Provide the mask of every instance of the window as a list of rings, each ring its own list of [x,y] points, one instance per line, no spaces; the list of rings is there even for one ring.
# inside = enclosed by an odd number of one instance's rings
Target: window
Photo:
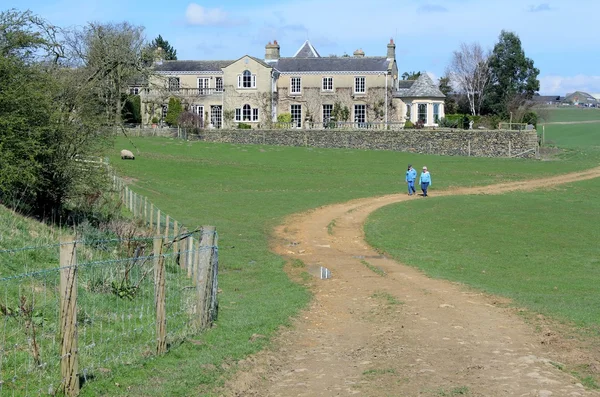
[[[366,121],[366,105],[362,104],[355,104],[354,107],[354,121],[357,123],[365,123]]]
[[[246,104],[241,108],[235,109],[235,121],[242,122],[259,121],[259,108],[251,108],[250,104]]]
[[[323,77],[322,84],[322,90],[325,91],[333,91],[333,77]]]
[[[208,78],[198,78],[198,93],[201,95],[205,95],[209,93],[209,83],[210,79]]]
[[[245,70],[241,75],[238,75],[238,88],[256,88],[256,75],[252,74],[249,70]]]
[[[179,91],[180,85],[180,81],[178,77],[172,77],[168,79],[168,90],[171,91]]]
[[[355,77],[354,93],[365,93],[365,77]]]
[[[223,78],[221,77],[216,77],[215,84],[215,91],[218,92],[223,92]]]
[[[301,105],[299,104],[292,104],[290,110],[292,122],[292,126],[295,127],[300,127],[302,122],[302,114]]]
[[[301,78],[299,77],[291,77],[290,82],[290,94],[294,95],[295,94],[301,94]]]
[[[163,106],[162,104],[162,120],[164,120],[166,118],[168,110],[168,105],[164,104]]]
[[[418,104],[418,121],[422,121],[425,124],[427,124],[427,104]]]
[[[411,106],[412,108],[411,104],[407,104],[406,107],[407,109],[406,114],[406,118],[409,120],[411,120]]]
[[[139,93],[139,88],[137,87],[133,87],[131,88],[130,89],[130,95],[138,95]]]
[[[323,107],[323,119],[322,119],[324,123],[328,123],[331,119],[333,107],[333,105],[329,104],[324,104]]]
[[[250,121],[251,117],[251,109],[250,105],[247,104],[243,106],[242,111],[243,120],[246,121]]]
[[[433,105],[433,120],[435,124],[439,123],[439,109],[440,105],[436,103],[436,104]]]

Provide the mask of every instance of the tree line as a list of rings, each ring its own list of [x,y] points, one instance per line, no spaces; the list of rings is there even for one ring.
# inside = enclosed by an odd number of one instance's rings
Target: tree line
[[[107,187],[106,172],[94,160],[112,144],[111,140],[122,122],[127,102],[125,94],[131,79],[148,79],[153,61],[159,51],[164,59],[176,59],[176,51],[160,36],[149,44],[145,39],[144,28],[127,23],[89,23],[81,28],[65,29],[54,25],[29,11],[9,10],[0,12],[0,203],[28,214],[63,222],[62,218],[67,211],[82,211],[102,200]]]
[[[453,54],[449,65],[444,76],[440,80],[440,89],[447,96],[445,109],[447,114],[458,113],[470,114],[474,116],[485,115],[491,115],[503,120],[526,121],[528,111],[532,105],[530,101],[539,90],[540,84],[538,79],[539,71],[530,58],[526,57],[519,38],[515,33],[503,30],[500,34],[498,41],[491,51],[485,49],[478,43],[463,43]]]

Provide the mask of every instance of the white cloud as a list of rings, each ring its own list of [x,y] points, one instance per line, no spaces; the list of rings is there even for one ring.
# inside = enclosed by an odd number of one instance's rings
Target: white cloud
[[[220,8],[206,8],[194,3],[190,3],[187,8],[185,14],[186,22],[190,25],[198,25],[202,26],[215,25],[226,25],[231,23],[228,13]]]
[[[419,6],[417,10],[417,12],[422,13],[443,13],[448,12],[448,8],[439,5],[433,4],[424,4],[420,6]]]
[[[528,10],[530,12],[539,12],[550,11],[554,9],[547,3],[543,3],[536,6],[530,6]]]
[[[554,75],[542,76],[539,78],[540,82],[540,93],[543,95],[565,95],[577,91],[581,91],[589,93],[596,93],[600,92],[600,76],[592,76],[579,74],[574,76],[558,76]]]

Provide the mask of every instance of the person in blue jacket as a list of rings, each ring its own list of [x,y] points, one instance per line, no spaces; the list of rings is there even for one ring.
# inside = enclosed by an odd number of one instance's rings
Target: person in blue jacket
[[[415,193],[416,193],[416,191],[414,185],[417,176],[417,172],[416,171],[412,166],[413,165],[409,164],[408,169],[406,173],[406,180],[408,187],[408,194],[411,195]]]
[[[419,179],[419,184],[421,185],[421,189],[423,193],[423,197],[428,197],[428,187],[431,186],[431,177],[426,166],[425,165]]]

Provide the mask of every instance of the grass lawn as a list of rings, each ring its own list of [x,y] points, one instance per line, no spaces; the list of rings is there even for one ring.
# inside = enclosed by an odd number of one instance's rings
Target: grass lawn
[[[487,292],[512,298],[517,304],[547,315],[570,321],[582,326],[600,330],[600,297],[597,293],[597,281],[600,277],[600,200],[600,180],[596,179],[535,192],[447,197],[430,200],[419,200],[383,208],[370,217],[365,227],[368,243],[402,262],[420,268],[430,276],[464,283]]]
[[[271,230],[288,215],[327,204],[351,199],[404,191],[404,173],[408,162],[418,167],[426,165],[432,170],[435,188],[488,184],[555,174],[587,168],[597,163],[575,151],[561,160],[543,162],[518,159],[497,159],[429,156],[394,152],[215,144],[198,142],[189,143],[165,138],[136,138],[131,141],[141,151],[134,161],[121,161],[116,155],[121,148],[133,148],[128,139],[117,139],[111,160],[121,175],[133,178],[132,189],[147,196],[166,213],[191,227],[206,224],[216,224],[219,234],[221,271],[219,276],[220,308],[217,327],[174,349],[164,357],[128,366],[106,378],[90,382],[83,390],[83,395],[132,395],[159,396],[210,395],[209,390],[221,381],[229,366],[245,356],[261,349],[276,330],[287,323],[310,300],[310,293],[303,287],[290,281],[283,270],[284,260],[268,251]],[[254,333],[267,338],[251,338]]]
[[[549,125],[545,126],[545,139],[547,144],[553,145],[573,150],[583,150],[596,152],[600,151],[600,123],[596,124],[580,124],[558,125]]]

